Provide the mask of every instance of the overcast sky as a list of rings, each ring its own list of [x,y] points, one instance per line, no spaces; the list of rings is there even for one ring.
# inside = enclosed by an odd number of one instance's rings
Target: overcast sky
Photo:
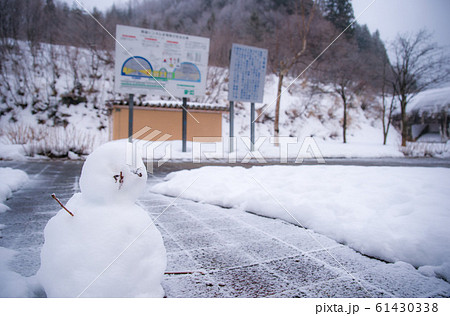
[[[434,40],[438,42],[441,46],[447,46],[450,50],[450,0],[376,0],[358,20],[359,24],[367,24],[371,33],[378,29],[383,40],[390,41],[394,39],[398,33],[411,32],[416,32],[422,28],[426,28],[430,31],[434,32]],[[78,0],[85,4],[90,11],[95,6],[102,11],[111,7],[113,3],[120,4],[127,3],[129,0]],[[362,13],[374,0],[352,0],[355,16],[356,17]],[[71,0],[63,0],[71,4],[77,1]]]
[[[94,8],[92,7],[96,7],[100,10],[103,11],[111,7],[114,3],[119,4],[126,3],[129,1],[125,0],[78,0],[78,2],[79,2],[86,6],[90,11]],[[70,5],[72,5],[72,3],[77,3],[77,1],[73,0],[63,0],[61,1],[66,2]]]
[[[376,0],[358,20],[359,24],[367,24],[371,33],[378,29],[383,40],[388,41],[393,41],[398,33],[412,32],[416,32],[421,29],[424,28],[434,33],[434,41],[438,42],[440,46],[445,46],[450,49],[450,0]],[[374,0],[352,0],[355,17],[362,13]]]

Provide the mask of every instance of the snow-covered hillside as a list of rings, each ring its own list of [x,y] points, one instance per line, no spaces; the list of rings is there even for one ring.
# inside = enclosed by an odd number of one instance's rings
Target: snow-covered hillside
[[[127,98],[113,92],[113,55],[108,52],[45,44],[41,44],[37,50],[32,48],[25,42],[20,42],[18,49],[11,50],[3,62],[0,111],[1,144],[32,144],[25,148],[25,154],[32,156],[40,154],[55,156],[67,156],[70,152],[82,155],[87,154],[110,137],[111,122],[107,105],[107,100]],[[280,117],[280,136],[297,137],[300,142],[306,137],[313,136],[317,142],[322,142],[322,150],[330,156],[339,157],[358,157],[358,151],[364,156],[394,156],[402,155],[398,149],[399,135],[395,129],[391,128],[387,146],[382,146],[382,134],[381,123],[377,109],[378,99],[367,92],[350,96],[348,114],[347,146],[342,147],[342,102],[329,86],[313,85],[302,77],[294,82],[292,78],[286,78],[283,86],[288,89],[282,95]],[[256,105],[258,119],[256,125],[256,136],[272,136],[277,82],[277,76],[268,73],[266,80],[264,103]],[[201,99],[190,100],[198,102],[223,105],[228,103],[227,98],[228,93],[227,70],[215,67],[209,67],[208,74],[207,95]],[[235,106],[235,136],[249,136],[250,122],[250,105],[238,102]],[[49,148],[53,143],[64,144],[68,138],[80,140],[71,146],[55,145],[56,149]],[[228,115],[224,114],[223,136],[228,136]],[[139,101],[155,100],[156,96],[137,96]],[[59,132],[50,132],[51,127],[59,127]],[[41,137],[43,130],[53,135]],[[29,128],[28,133],[20,133],[22,128]]]
[[[61,157],[74,152],[78,154],[88,154],[94,148],[108,139],[109,119],[105,106],[106,100],[114,97],[112,89],[113,79],[112,64],[108,62],[110,58],[106,52],[95,52],[74,47],[41,44],[33,48],[25,42],[18,42],[18,46],[3,51],[4,58],[2,62],[0,90],[1,99],[0,106],[0,129],[1,145],[0,152],[10,151],[2,147],[9,144],[20,145],[26,144],[22,148],[10,147],[14,153],[13,158],[23,154],[30,156],[43,155]]]
[[[7,123],[15,123],[32,125],[37,124],[48,126],[62,126],[82,124],[83,128],[103,130],[108,124],[104,106],[106,101],[114,97],[112,88],[113,80],[111,57],[107,52],[99,51],[91,51],[74,47],[56,45],[42,44],[33,49],[25,42],[18,42],[18,47],[5,51],[2,63],[2,82],[0,86],[1,99],[0,110],[2,127]]]

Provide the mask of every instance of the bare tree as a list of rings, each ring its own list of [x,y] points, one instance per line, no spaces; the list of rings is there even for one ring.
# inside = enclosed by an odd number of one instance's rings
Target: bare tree
[[[348,113],[354,93],[362,89],[367,84],[363,79],[369,71],[367,65],[358,58],[358,51],[356,45],[352,42],[343,38],[334,44],[332,48],[327,53],[327,60],[320,62],[320,70],[323,82],[330,82],[333,87],[333,92],[341,98],[343,109],[342,125],[343,143],[347,142],[346,132],[348,127],[349,119]]]
[[[406,146],[406,142],[408,138],[407,116],[406,109],[408,103],[419,93],[446,80],[450,76],[449,59],[444,53],[442,49],[435,43],[431,42],[431,34],[424,29],[415,34],[405,34],[399,35],[393,43],[393,50],[395,62],[391,67],[393,75],[393,87],[401,108],[401,124],[402,146]]]
[[[389,85],[389,82],[393,80],[389,77],[392,77],[392,73],[390,71],[390,67],[388,59],[386,55],[383,59],[382,81],[381,92],[382,94],[381,115],[383,130],[383,145],[386,145],[389,130],[392,120],[393,113],[395,109],[395,105],[394,101],[396,96],[394,91],[395,91],[393,87]],[[390,95],[390,101],[388,106],[388,99]]]
[[[278,77],[277,95],[275,111],[274,128],[274,135],[276,140],[279,135],[279,123],[281,96],[284,78],[288,75],[292,68],[298,63],[300,59],[306,52],[308,35],[313,17],[317,8],[319,0],[307,1],[300,0],[299,3],[295,3],[295,12],[292,16],[285,17],[280,21],[283,27],[278,29],[275,35],[275,54],[273,57],[276,61],[271,63],[274,71]]]

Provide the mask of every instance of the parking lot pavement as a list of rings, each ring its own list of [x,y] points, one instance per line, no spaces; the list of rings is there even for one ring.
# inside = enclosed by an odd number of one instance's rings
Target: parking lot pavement
[[[235,209],[226,209],[216,206],[163,196],[149,191],[140,199],[140,205],[149,211],[163,236],[168,254],[167,274],[163,283],[167,297],[450,297],[450,284],[440,279],[424,276],[411,266],[404,263],[390,264],[359,254],[348,247],[324,236],[280,220],[266,218]],[[149,187],[157,182],[162,181],[162,177],[151,177],[149,181]]]
[[[440,279],[424,276],[408,264],[390,264],[364,256],[324,236],[282,221],[259,216],[235,209],[228,209],[150,193],[150,186],[162,180],[163,175],[170,169],[161,174],[150,175],[146,192],[137,203],[148,211],[163,235],[168,257],[168,265],[163,284],[167,297],[450,297],[450,284]],[[54,193],[65,203],[77,190],[82,163],[73,161],[29,162],[1,162],[0,167],[10,167],[24,170],[30,175],[30,182],[5,203],[12,209],[0,215],[0,223],[4,224],[0,246],[17,250],[18,254],[11,263],[12,269],[24,276],[34,275],[39,267],[39,255],[43,240],[43,230],[48,220],[59,210],[59,206],[51,199],[50,194]]]
[[[48,162],[34,161],[16,162],[0,161],[0,167],[9,167],[23,170],[29,175],[30,181],[19,190],[13,193],[12,197],[4,203],[10,207],[10,210],[4,213],[0,213],[0,223],[6,225],[2,230],[2,238],[0,238],[0,247],[15,249],[19,253],[10,264],[12,270],[26,277],[34,275],[40,267],[40,250],[44,241],[43,231],[49,219],[55,215],[60,208],[51,197],[52,192],[65,203],[78,189],[78,180],[83,162],[64,161]]]

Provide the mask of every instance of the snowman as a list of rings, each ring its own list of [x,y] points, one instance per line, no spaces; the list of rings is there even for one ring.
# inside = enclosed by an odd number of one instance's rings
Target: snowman
[[[134,203],[145,188],[147,177],[146,169],[141,159],[132,166],[127,165],[127,142],[117,141],[102,145],[91,154],[84,163],[79,183],[81,192],[74,194],[65,207],[72,212],[73,216],[64,210],[59,211],[48,223],[44,231],[45,242],[41,252],[41,266],[37,274],[38,279],[42,285],[48,297],[163,297],[164,293],[161,283],[166,266],[166,252],[161,235],[147,213]]]

